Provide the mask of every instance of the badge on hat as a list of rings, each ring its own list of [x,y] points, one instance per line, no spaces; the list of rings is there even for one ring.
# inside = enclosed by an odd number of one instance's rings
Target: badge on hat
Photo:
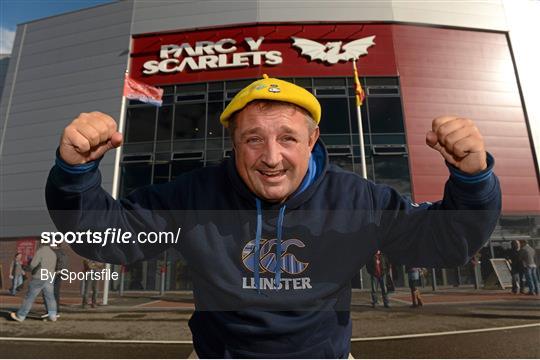
[[[271,84],[269,88],[268,87],[268,91],[273,93],[277,93],[281,92],[281,90],[277,84]]]

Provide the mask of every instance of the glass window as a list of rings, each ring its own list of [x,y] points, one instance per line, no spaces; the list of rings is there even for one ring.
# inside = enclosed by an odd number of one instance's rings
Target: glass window
[[[347,78],[347,87],[348,95],[354,97],[356,93],[355,89],[355,85],[354,78],[350,77],[352,78]],[[364,77],[359,77],[360,83],[362,88],[366,93],[366,88],[365,79]]]
[[[372,133],[399,133],[404,132],[403,119],[402,115],[401,102],[400,97],[368,97],[368,106],[371,129]]]
[[[174,95],[167,95],[162,97],[163,105],[167,105],[175,103],[174,102]]]
[[[220,92],[212,92],[208,94],[208,100],[211,101],[222,101],[224,93],[222,91]]]
[[[216,138],[222,138],[223,127],[220,122],[219,119],[223,109],[223,105],[222,102],[209,102],[208,105],[208,111],[207,136],[209,139]]]
[[[179,102],[198,101],[205,101],[206,97],[206,94],[185,94],[181,95],[177,95],[176,101]]]
[[[341,96],[339,95],[345,96],[347,92],[346,93],[346,88],[316,88],[315,90],[315,94],[317,97],[326,95],[329,96]]]
[[[171,158],[171,153],[169,152],[157,152],[154,154],[154,158],[156,162],[166,162],[170,160]]]
[[[127,114],[126,131],[126,142],[145,142],[154,140],[154,132],[156,113],[157,106],[146,106],[144,107],[138,107],[128,108]]]
[[[338,166],[348,171],[354,171],[352,155],[333,155],[329,157],[330,163]]]
[[[205,115],[206,107],[205,103],[195,103],[193,104],[179,104],[175,105],[174,135],[174,139],[191,139],[204,138],[205,124]]]
[[[295,80],[295,84],[297,84],[297,85],[305,88],[312,87],[312,83],[311,78],[296,78]]]
[[[398,78],[394,77],[366,77],[366,81],[368,85],[380,85],[378,86],[387,85],[399,85],[398,80]]]
[[[368,95],[399,95],[399,89],[396,87],[368,87],[367,90]]]
[[[209,91],[222,91],[223,89],[223,82],[213,82],[208,84],[209,88]]]
[[[353,98],[349,98],[349,110],[351,122],[351,127],[353,135],[353,144],[359,144],[358,135],[359,131],[358,126],[358,116],[357,111],[356,100],[353,96]],[[361,112],[363,133],[366,134],[370,133],[369,124],[368,126],[368,121],[367,106],[364,100],[364,104],[360,108]],[[365,144],[370,143],[365,141],[370,139],[368,138],[364,138]]]
[[[345,86],[346,82],[345,78],[314,78],[314,85],[317,86]]]
[[[163,94],[165,95],[174,94],[174,86],[161,86],[159,87],[163,89]]]
[[[177,85],[176,88],[176,94],[180,93],[197,92],[206,92],[206,83],[201,83],[199,84],[189,84]]]
[[[366,150],[366,154],[365,161],[366,165],[367,177],[368,179],[373,181],[374,179],[373,158],[370,154],[368,150]],[[358,174],[359,176],[363,177],[362,170],[362,161],[360,156],[359,153],[360,152],[358,147],[356,147],[355,151],[355,155],[353,159],[354,167],[354,172]],[[358,152],[358,155],[356,155],[356,152]]]
[[[122,181],[121,192],[122,196],[126,196],[134,190],[140,187],[150,184],[151,180],[151,176],[152,168],[150,163],[135,163],[131,164],[122,164]]]
[[[181,161],[174,161],[170,164],[172,164],[171,169],[171,180],[174,180],[177,176],[181,174],[198,168],[203,167],[203,161],[201,160],[183,160]]]
[[[147,104],[138,100],[131,99],[129,100],[128,101],[128,105],[145,105]]]
[[[157,137],[157,141],[171,140],[171,139],[173,108],[172,106],[163,106],[159,108],[158,116]]]
[[[236,96],[240,91],[241,90],[228,90],[226,93],[226,98],[230,100]]]
[[[154,164],[153,184],[156,184],[165,183],[169,181],[169,174],[170,164],[168,163],[160,163],[158,164]]]
[[[411,191],[410,186],[410,181],[408,161],[408,157],[399,155],[393,156],[383,155],[385,156],[373,156],[375,175],[375,180],[377,183],[390,185],[395,189],[402,194],[410,196]]]
[[[227,89],[230,90],[235,89],[239,91],[240,90],[249,85],[254,81],[257,79],[248,79],[246,80],[241,80],[231,81],[227,81],[225,84]]]
[[[131,162],[141,162],[145,161],[148,162],[152,160],[152,155],[150,154],[124,154],[122,160],[124,163]]]
[[[167,250],[168,259],[167,270],[170,274],[170,279],[167,290],[193,290],[192,275],[190,269],[186,262],[179,252],[175,249]]]
[[[348,117],[349,110],[346,98],[323,98],[319,99],[322,109],[322,115],[320,125],[320,130],[321,134],[344,134],[349,133],[349,115]]]

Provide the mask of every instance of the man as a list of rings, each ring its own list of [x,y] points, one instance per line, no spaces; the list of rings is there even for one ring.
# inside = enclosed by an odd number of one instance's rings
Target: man
[[[84,259],[83,262],[83,271],[87,274],[84,283],[84,290],[82,296],[82,308],[85,309],[87,305],[90,292],[92,293],[91,307],[94,308],[97,306],[98,286],[98,281],[91,275],[95,272],[99,272],[104,268],[104,264],[92,260]]]
[[[378,249],[377,251],[368,261],[366,265],[366,269],[370,275],[371,281],[371,291],[372,307],[375,307],[378,302],[377,289],[378,287],[380,289],[382,297],[384,307],[389,308],[389,302],[388,291],[387,287],[386,278],[389,272],[389,265],[385,255],[381,253]]]
[[[56,259],[56,255],[51,249],[49,245],[42,245],[36,252],[30,264],[32,275],[32,280],[30,281],[28,291],[19,310],[10,314],[11,319],[20,322],[24,321],[40,291],[43,291],[45,303],[48,313],[48,317],[42,320],[56,321],[56,302],[54,296],[54,288],[51,281],[52,277],[55,273]]]
[[[25,274],[22,263],[22,254],[17,252],[14,257],[13,261],[11,263],[9,268],[10,270],[9,277],[12,281],[12,285],[10,289],[10,294],[15,296],[20,287],[23,285],[24,279],[24,274]]]
[[[122,138],[113,119],[101,113],[82,114],[64,129],[57,155],[57,162],[49,175],[46,196],[52,218],[60,230],[122,228],[133,233],[182,230],[182,237],[176,245],[192,269],[196,310],[189,323],[193,336],[194,347],[199,357],[233,357],[346,358],[349,354],[352,329],[349,310],[352,279],[378,248],[397,263],[431,267],[465,263],[488,238],[496,223],[500,209],[500,192],[497,178],[492,174],[493,158],[485,152],[482,138],[472,121],[449,116],[437,118],[427,136],[427,143],[442,154],[451,171],[443,201],[432,204],[413,204],[389,187],[372,183],[330,164],[325,146],[319,139],[320,104],[310,92],[291,83],[265,76],[239,92],[220,116],[221,123],[230,129],[235,154],[217,166],[203,168],[179,176],[174,182],[138,189],[123,200],[115,201],[100,186],[99,160],[107,151],[120,145]],[[106,262],[127,264],[155,256],[171,245],[133,242],[129,244],[72,244],[73,249],[83,256]]]
[[[58,275],[60,271],[68,268],[68,264],[69,260],[63,249],[62,244],[59,244],[53,249],[57,259],[55,269],[57,276],[55,276],[53,285],[55,302],[56,302],[56,318],[60,318],[60,293],[61,289],[62,277]],[[46,312],[40,316],[42,318],[47,318],[48,316],[47,302],[45,300],[45,294],[43,292],[43,300],[45,304]]]
[[[511,243],[511,247],[508,259],[511,265],[512,285],[512,293],[517,295],[520,291],[524,293],[523,289],[522,278],[524,274],[524,270],[522,262],[520,258],[520,253],[521,245],[518,240],[513,240]]]
[[[537,273],[537,266],[535,261],[535,257],[536,251],[525,240],[521,240],[521,248],[519,251],[519,258],[521,261],[525,276],[526,281],[529,289],[528,295],[539,295],[539,283]]]

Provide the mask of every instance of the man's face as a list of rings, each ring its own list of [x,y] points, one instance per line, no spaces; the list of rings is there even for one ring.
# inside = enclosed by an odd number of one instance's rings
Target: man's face
[[[262,109],[256,104],[249,104],[236,116],[235,123],[236,128],[233,141],[235,145],[236,165],[238,173],[250,190],[260,198],[270,202],[282,202],[298,188],[307,171],[311,151],[319,135],[319,128],[310,133],[305,114],[291,107],[278,105]]]

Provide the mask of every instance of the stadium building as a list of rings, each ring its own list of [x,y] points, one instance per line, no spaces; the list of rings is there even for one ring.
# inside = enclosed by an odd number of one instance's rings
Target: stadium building
[[[62,129],[81,112],[102,111],[117,119],[121,117],[122,89],[126,68],[132,78],[165,89],[161,108],[131,100],[126,107],[125,143],[118,167],[120,196],[138,187],[170,181],[183,172],[220,162],[231,154],[231,141],[218,120],[221,111],[241,88],[265,74],[291,81],[313,92],[322,104],[321,138],[328,145],[331,161],[346,169],[361,173],[358,118],[355,103],[352,61],[348,55],[358,50],[359,43],[374,43],[358,61],[360,80],[367,96],[361,109],[368,177],[375,182],[389,184],[416,202],[439,200],[448,172],[439,154],[425,145],[425,134],[435,116],[455,113],[475,120],[483,134],[489,151],[494,154],[503,192],[503,216],[481,259],[502,255],[511,239],[527,239],[539,247],[540,201],[538,166],[540,123],[540,106],[537,100],[538,58],[532,12],[537,4],[526,1],[495,0],[488,2],[452,1],[445,2],[397,1],[204,1],[186,2],[124,0],[19,25],[1,93],[1,195],[2,227],[0,238],[3,289],[8,288],[8,266],[17,248],[30,257],[42,231],[54,231],[45,207],[44,187]],[[166,290],[191,290],[190,275],[180,253],[171,249],[157,258],[128,266],[123,282],[125,290],[158,290],[164,272]],[[472,283],[474,277],[471,264],[459,269],[437,270],[439,284]],[[116,159],[112,151],[100,162],[104,189],[112,190]],[[80,270],[81,259],[71,252],[71,269]],[[118,289],[118,282],[112,282],[111,289]],[[361,287],[360,276],[353,286]]]

